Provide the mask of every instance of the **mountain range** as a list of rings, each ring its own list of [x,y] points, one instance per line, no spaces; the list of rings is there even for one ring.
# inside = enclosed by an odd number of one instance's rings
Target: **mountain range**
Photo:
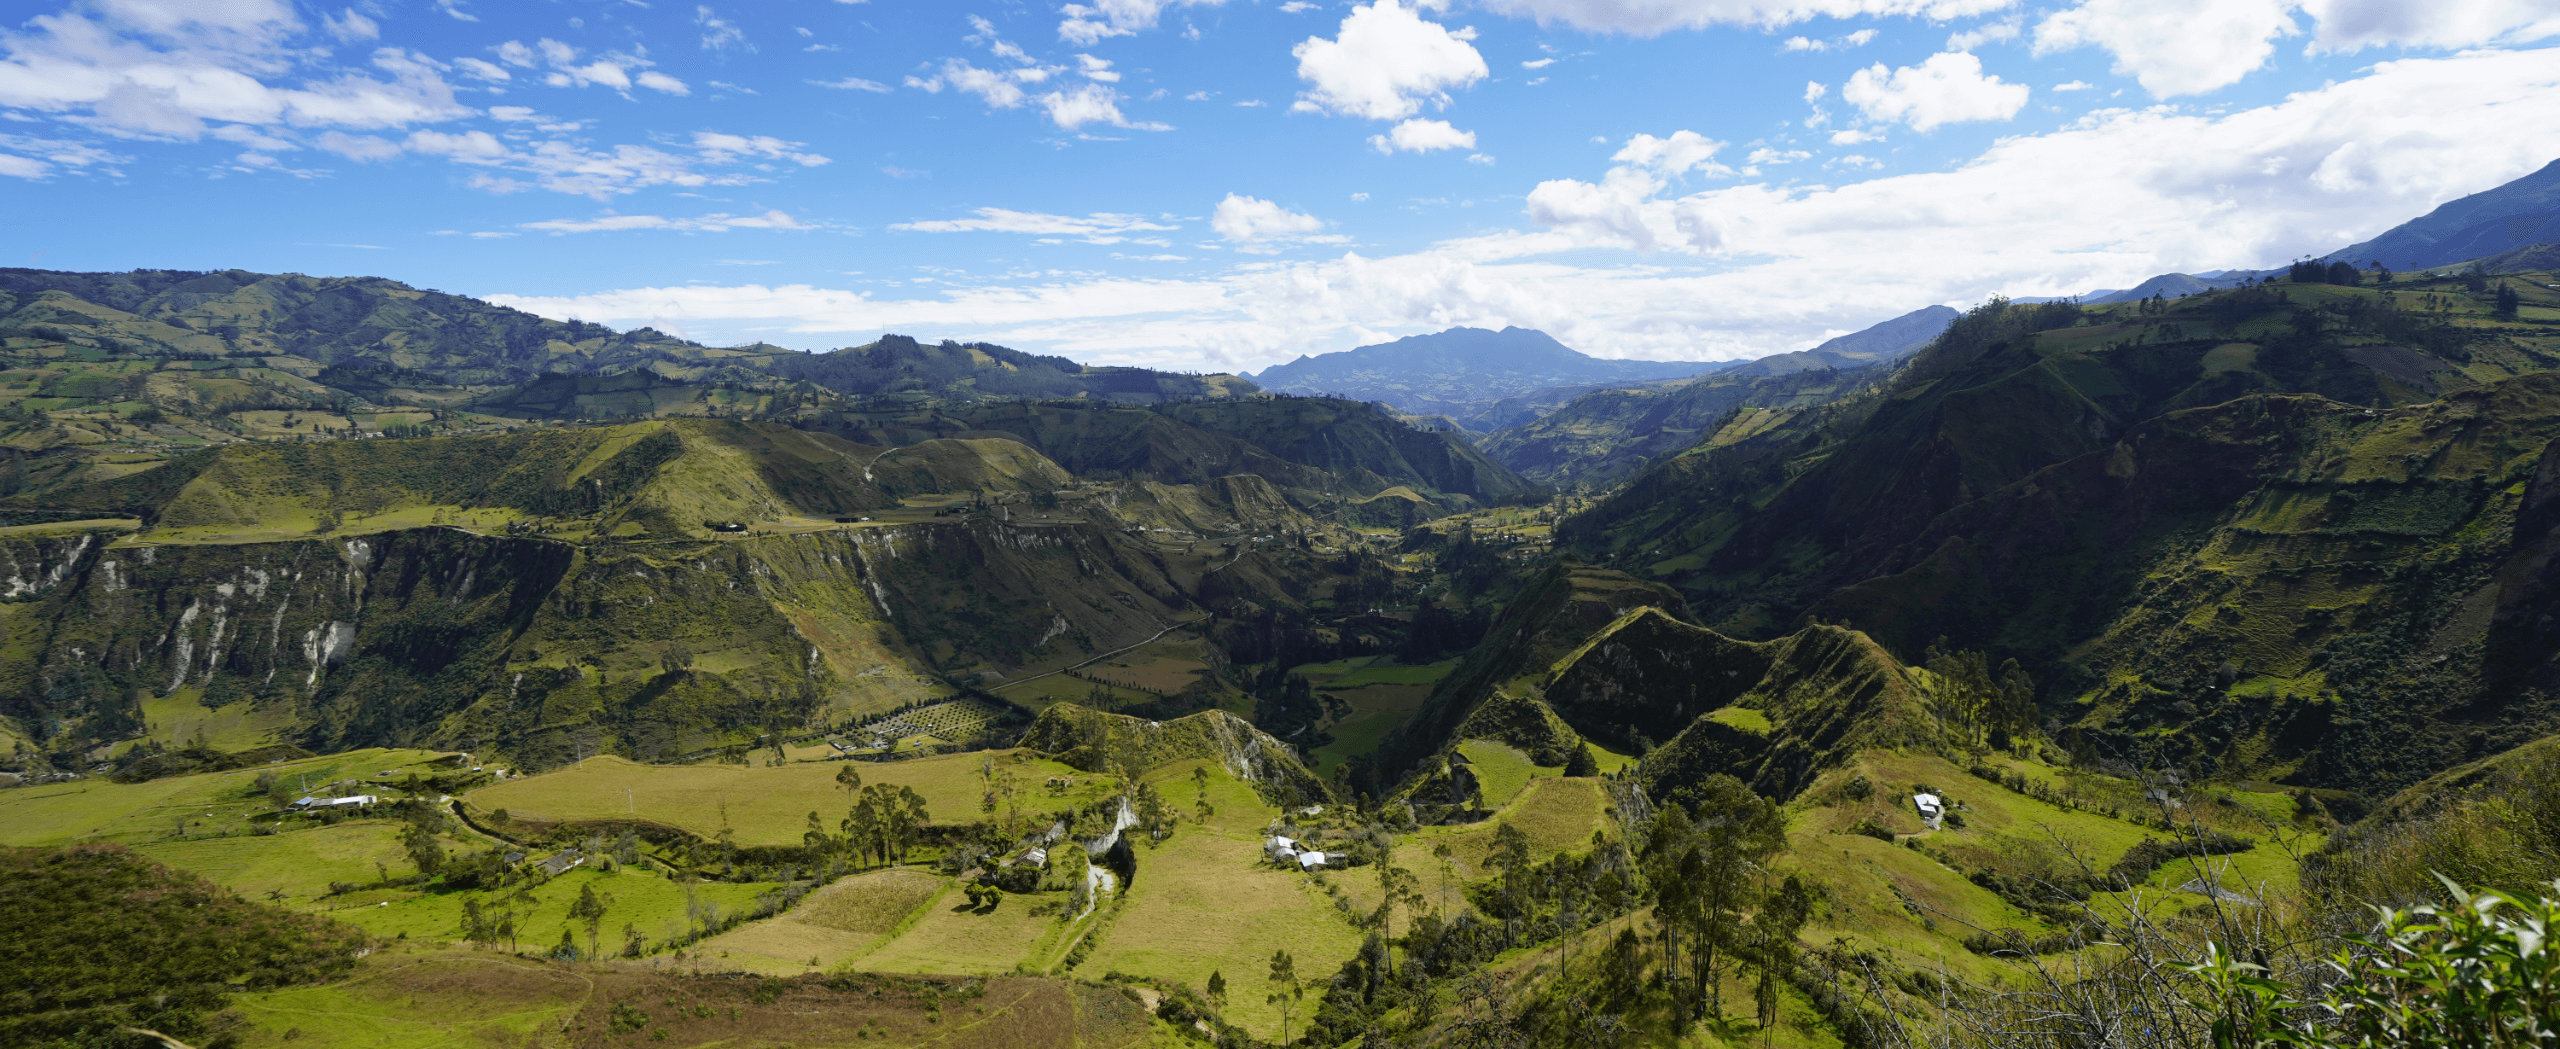
[[[1593,358],[1567,347],[1543,332],[1509,326],[1499,331],[1462,327],[1343,351],[1299,358],[1249,375],[1259,386],[1278,392],[1333,395],[1383,402],[1418,415],[1448,415],[1467,425],[1494,401],[1550,388],[1674,378],[1722,368],[1722,363]]]

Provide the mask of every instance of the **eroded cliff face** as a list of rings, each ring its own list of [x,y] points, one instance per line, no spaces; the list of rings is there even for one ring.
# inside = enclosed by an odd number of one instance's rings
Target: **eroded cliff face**
[[[244,702],[290,708],[290,740],[317,750],[400,743],[467,747],[541,764],[609,751],[663,759],[751,741],[760,734],[849,719],[950,693],[953,677],[994,680],[1029,664],[1071,660],[1146,639],[1191,606],[1152,552],[1112,527],[1019,524],[977,519],[833,530],[686,545],[585,545],[435,527],[274,543],[163,545],[110,532],[0,542],[0,709],[46,735],[83,723],[112,737],[138,730],[140,698],[184,693],[215,707]]]
[[[57,723],[88,717],[127,719],[137,695],[199,690],[208,702],[295,703],[312,742],[412,740],[456,681],[497,660],[571,563],[571,551],[555,543],[479,536],[450,529],[419,529],[348,538],[231,545],[151,545],[106,534],[0,543],[0,563],[18,568],[14,585],[7,584],[8,659],[0,662],[0,678],[12,715]]]

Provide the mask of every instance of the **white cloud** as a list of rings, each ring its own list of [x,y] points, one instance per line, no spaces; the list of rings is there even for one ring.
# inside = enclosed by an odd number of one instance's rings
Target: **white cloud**
[[[763,135],[747,136],[701,130],[692,136],[692,146],[705,161],[716,164],[725,164],[743,159],[782,160],[806,167],[816,167],[831,163],[828,157],[799,151],[803,143]]]
[[[1116,82],[1123,78],[1121,74],[1111,69],[1113,62],[1088,54],[1079,54],[1075,56],[1079,63],[1079,72],[1088,79],[1104,82]]]
[[[438,10],[456,20],[466,22],[479,22],[479,17],[464,10],[461,0],[435,0],[434,6]]]
[[[1774,166],[1808,159],[1812,154],[1803,150],[1783,150],[1772,147],[1761,147],[1748,154],[1745,161],[1747,165],[1757,166],[1766,165]]]
[[[894,89],[886,84],[858,77],[849,76],[839,80],[831,81],[808,81],[813,85],[844,90],[851,90],[878,93],[888,93]]]
[[[636,82],[641,86],[665,93],[682,96],[691,94],[688,87],[682,80],[656,71],[642,71],[636,78]]]
[[[323,26],[329,34],[343,43],[351,43],[362,40],[378,39],[380,34],[379,25],[375,20],[349,7],[336,16],[323,14]]]
[[[1698,234],[1675,210],[1660,206],[1661,196],[1672,180],[1694,171],[1713,176],[1728,175],[1730,170],[1712,159],[1724,144],[1684,129],[1664,138],[1642,133],[1632,137],[1612,158],[1612,166],[1598,184],[1568,179],[1543,181],[1527,195],[1526,210],[1532,220],[1544,226],[1611,231],[1606,236],[1641,250],[1657,250],[1686,242]]]
[[[1039,100],[1051,121],[1062,130],[1072,131],[1091,123],[1101,123],[1115,127],[1148,130],[1167,130],[1166,126],[1159,124],[1133,124],[1117,106],[1119,96],[1116,91],[1100,84],[1088,83],[1067,91],[1055,91],[1042,95]]]
[[[1339,243],[1348,238],[1320,235],[1327,223],[1313,215],[1292,211],[1269,200],[1230,193],[1215,207],[1210,224],[1213,230],[1242,251],[1261,252],[1272,250],[1274,244],[1296,241]]]
[[[1368,142],[1380,152],[1390,154],[1400,151],[1411,152],[1425,152],[1444,149],[1462,149],[1473,150],[1476,146],[1476,135],[1471,131],[1461,131],[1445,121],[1412,118],[1395,125],[1388,133],[1371,137]]]
[[[1927,303],[1969,303],[1992,294],[2065,294],[2128,285],[2159,272],[2267,266],[2352,243],[2446,201],[2532,172],[2560,154],[2560,128],[2542,116],[2560,108],[2560,49],[2381,62],[2369,74],[2230,113],[2107,109],[2053,132],[2007,137],[1958,167],[1821,186],[1740,183],[1680,194],[1663,183],[1589,214],[1551,210],[1556,194],[1542,184],[1530,199],[1541,228],[1479,236],[1379,259],[1355,254],[1276,265],[1264,259],[1191,280],[1053,276],[897,298],[803,285],[652,287],[555,299],[501,298],[505,304],[552,316],[654,326],[701,336],[863,339],[886,329],[987,339],[1103,362],[1241,368],[1284,360],[1312,347],[1344,347],[1456,325],[1537,327],[1591,353],[1658,358],[1736,358],[1795,349]],[[1617,264],[1596,248],[1653,252]],[[1612,167],[1641,180],[1651,172],[1622,161]],[[1597,196],[1609,179],[1575,185]]]
[[[1078,46],[1090,46],[1105,38],[1130,35],[1155,27],[1163,11],[1174,6],[1216,6],[1224,0],[1095,0],[1091,4],[1069,3],[1059,9],[1065,17],[1057,29],[1060,38]]]
[[[1946,51],[1971,51],[1989,43],[2004,43],[2019,38],[2023,32],[2021,21],[2013,17],[2005,20],[1983,24],[1951,35],[1945,47]]]
[[[318,148],[355,160],[365,162],[389,160],[400,155],[403,150],[400,144],[375,136],[358,136],[332,130],[321,134],[314,142]]]
[[[1829,137],[1829,142],[1834,145],[1857,145],[1881,140],[1882,136],[1878,133],[1864,129],[1851,128],[1833,132]]]
[[[2095,85],[2085,81],[2073,80],[2053,86],[2050,90],[2059,93],[2075,92],[2093,89]]]
[[[1817,81],[1808,81],[1802,98],[1809,103],[1814,102],[1824,97],[1828,90],[1826,85]]]
[[[1520,67],[1527,70],[1535,70],[1542,69],[1554,64],[1558,60],[1552,57],[1521,61]]]
[[[2134,78],[2156,98],[2205,93],[2232,84],[2264,65],[2274,51],[2274,39],[2299,31],[2290,14],[2296,0],[2084,0],[2078,7],[2048,15],[2036,26],[2034,48],[2038,55],[2084,46],[2098,46],[2115,56],[2114,71]]]
[[[1533,18],[1542,25],[1561,24],[1596,31],[1651,35],[1678,29],[1698,29],[1716,25],[1774,27],[1821,18],[1851,18],[1865,16],[1908,16],[1944,21],[1976,16],[2013,6],[2018,0],[1484,0],[1485,6],[1500,13]]]
[[[754,50],[742,30],[734,23],[718,17],[714,9],[706,5],[700,5],[696,11],[696,24],[701,29],[700,46],[705,51],[724,52],[733,47],[749,51]]]
[[[433,62],[398,48],[376,48],[362,71],[326,63],[325,50],[300,48],[293,41],[308,28],[277,0],[241,0],[219,4],[166,4],[102,0],[30,19],[19,29],[0,31],[0,104],[128,136],[191,139],[210,133],[209,124],[232,123],[269,127],[386,128],[448,120],[467,114]]]
[[[474,57],[463,57],[454,60],[454,64],[476,79],[492,82],[506,82],[512,79],[511,73],[499,65]]]
[[[1783,50],[1793,52],[1825,52],[1833,50],[1845,50],[1863,46],[1873,40],[1879,32],[1872,28],[1864,28],[1840,37],[1824,40],[1801,36],[1789,37],[1782,45]]]
[[[1093,244],[1114,244],[1133,239],[1132,234],[1175,230],[1181,227],[1135,214],[1097,213],[1079,217],[990,207],[975,209],[974,218],[918,221],[891,224],[892,231],[928,233],[990,232],[1052,237],[1069,237]]]
[[[621,215],[609,214],[589,219],[558,219],[521,223],[518,228],[531,231],[564,234],[642,230],[655,230],[689,232],[723,232],[740,229],[806,230],[814,228],[779,210],[769,210],[757,215],[714,214],[693,218],[671,218],[655,215]]]
[[[2026,104],[2031,89],[1983,73],[1980,59],[1966,52],[1940,52],[1918,66],[1890,69],[1880,63],[1854,73],[1842,90],[1842,99],[1858,107],[1869,120],[1903,123],[1922,133],[1948,123],[2011,119]]]
[[[132,157],[112,153],[86,143],[35,136],[0,133],[0,150],[8,151],[0,156],[0,173],[22,178],[35,179],[50,177],[58,166],[84,172],[93,167],[111,176],[122,176],[118,166],[131,162]]]
[[[1309,37],[1294,48],[1299,77],[1310,85],[1293,109],[1396,121],[1416,114],[1426,102],[1447,105],[1449,89],[1465,87],[1490,75],[1482,55],[1468,42],[1475,35],[1470,28],[1454,32],[1394,0],[1376,0],[1371,5],[1354,7],[1341,23],[1336,39]]]
[[[2432,3],[2403,0],[2306,0],[2303,7],[2317,22],[2311,45],[2317,50],[2350,52],[2381,46],[2451,48],[2520,43],[2560,35],[2560,10],[2545,0],[2458,0]]]
[[[1065,71],[1064,67],[1027,65],[1007,70],[987,70],[960,59],[944,59],[939,72],[930,77],[907,76],[905,85],[935,94],[947,88],[976,96],[992,109],[1012,109],[1036,102],[1050,121],[1062,130],[1074,131],[1094,122],[1131,130],[1170,131],[1170,125],[1149,121],[1132,121],[1120,110],[1121,93],[1101,82],[1089,82],[1076,87],[1033,94],[1024,86],[1040,84]],[[1108,63],[1097,59],[1084,63],[1087,75],[1102,73],[1096,80],[1116,79],[1118,74],[1108,71]],[[996,53],[1029,62],[1029,57],[1010,45],[995,40]],[[991,27],[981,34],[992,40]]]
[[[1279,6],[1279,10],[1284,13],[1294,14],[1316,9],[1321,6],[1308,0],[1288,0]]]

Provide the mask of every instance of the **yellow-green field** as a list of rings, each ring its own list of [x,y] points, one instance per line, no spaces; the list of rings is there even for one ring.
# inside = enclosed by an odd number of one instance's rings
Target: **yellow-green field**
[[[705,941],[691,952],[690,964],[703,969],[789,973],[835,968],[886,943],[893,935],[923,917],[922,911],[947,895],[950,879],[919,870],[890,869],[844,878],[816,892],[785,913],[739,927]]]
[[[846,793],[833,779],[839,769],[852,767],[866,782],[907,786],[923,796],[934,823],[960,823],[982,819],[981,761],[994,760],[999,774],[1015,777],[1025,813],[1065,811],[1101,797],[1109,790],[1108,778],[1089,775],[1024,750],[945,755],[892,762],[791,763],[779,767],[723,765],[652,766],[610,756],[593,758],[569,768],[486,786],[469,794],[468,802],[482,811],[506,810],[511,817],[563,821],[634,817],[667,824],[710,838],[727,825],[745,845],[796,845],[802,841],[808,814],[815,811],[831,830],[849,805]],[[1077,787],[1058,797],[1041,788],[1051,777],[1076,777]]]
[[[1226,1018],[1264,1037],[1279,1035],[1280,1011],[1264,1002],[1261,987],[1274,951],[1289,950],[1301,974],[1331,974],[1356,952],[1361,938],[1321,887],[1307,875],[1266,865],[1260,847],[1262,827],[1274,813],[1245,785],[1213,770],[1207,789],[1216,814],[1204,825],[1185,820],[1173,837],[1156,847],[1138,846],[1136,876],[1119,913],[1078,973],[1096,974],[1115,971],[1175,981],[1201,990],[1212,971],[1222,973],[1233,988]],[[1171,764],[1150,775],[1175,811],[1189,816],[1200,793],[1189,776],[1197,760]],[[1337,877],[1354,880],[1362,875],[1353,871]]]
[[[201,703],[201,688],[185,687],[167,695],[145,695],[142,705],[149,738],[180,747],[200,740],[216,749],[228,751],[247,750],[277,742],[278,731],[291,727],[296,719],[290,703],[276,702],[261,711],[244,699],[219,708],[208,708]]]
[[[253,787],[260,772],[273,771],[297,791],[305,781],[315,791],[333,782],[354,780],[378,785],[396,781],[446,756],[433,751],[369,749],[219,773],[168,778],[136,784],[118,784],[100,777],[0,791],[0,845],[53,845],[88,840],[134,843],[172,837],[182,819],[189,835],[250,832],[250,817],[275,812],[275,805]]]
[[[1490,808],[1499,808],[1509,803],[1534,777],[1562,775],[1562,766],[1536,766],[1526,753],[1508,745],[1486,740],[1467,740],[1459,745],[1458,752],[1467,758],[1470,768],[1477,780],[1483,804]]]
[[[1062,936],[1092,924],[1096,919],[1087,916],[1072,930],[1060,915],[1067,894],[1061,892],[1005,896],[993,910],[982,913],[969,907],[957,894],[946,894],[924,909],[914,924],[886,945],[860,959],[860,969],[894,973],[986,975],[1023,971],[1044,971],[1062,950]]]

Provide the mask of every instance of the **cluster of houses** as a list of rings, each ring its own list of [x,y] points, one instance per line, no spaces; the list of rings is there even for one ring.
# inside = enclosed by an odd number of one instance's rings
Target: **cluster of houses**
[[[1274,835],[1264,842],[1266,856],[1270,861],[1283,866],[1294,865],[1302,870],[1320,870],[1325,868],[1329,861],[1326,853],[1310,848],[1302,848],[1302,843],[1287,836]]]
[[[296,812],[313,812],[335,810],[362,809],[378,803],[379,797],[371,793],[338,797],[326,797],[306,796],[290,804],[289,809]]]

